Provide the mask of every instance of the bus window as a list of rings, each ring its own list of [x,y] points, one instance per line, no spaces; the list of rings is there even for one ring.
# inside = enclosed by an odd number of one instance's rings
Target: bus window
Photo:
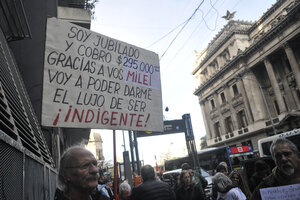
[[[268,141],[270,142],[262,143],[262,148],[263,154],[267,156],[271,156],[270,149],[270,147],[272,143],[272,141]]]

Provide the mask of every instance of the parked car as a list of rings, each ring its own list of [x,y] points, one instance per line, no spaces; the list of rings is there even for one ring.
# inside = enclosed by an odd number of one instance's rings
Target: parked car
[[[168,183],[174,190],[176,186],[178,181],[178,177],[180,174],[182,170],[183,169],[176,169],[174,170],[168,171],[163,173],[162,177],[162,181]],[[201,175],[207,180],[208,184],[206,188],[205,189],[205,195],[207,200],[211,198],[212,196],[212,176],[207,172],[204,169],[200,168]]]

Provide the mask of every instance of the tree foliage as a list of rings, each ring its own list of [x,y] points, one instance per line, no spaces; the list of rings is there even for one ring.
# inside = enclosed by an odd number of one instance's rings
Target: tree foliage
[[[205,149],[207,146],[206,136],[204,136],[200,138],[200,149]]]

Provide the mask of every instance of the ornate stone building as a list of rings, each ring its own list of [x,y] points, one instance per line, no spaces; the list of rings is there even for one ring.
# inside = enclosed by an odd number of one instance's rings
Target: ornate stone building
[[[195,68],[192,73],[199,81],[199,86],[193,93],[198,96],[206,128],[208,146],[239,145],[251,144],[256,150],[258,139],[300,127],[300,13],[300,1],[288,0],[278,0],[260,19],[253,23],[232,20],[218,33],[205,50],[196,54]]]
[[[103,148],[103,144],[102,146],[103,141],[101,136],[100,133],[94,131],[97,129],[92,129],[90,134],[88,144],[86,146],[87,149],[92,152],[95,157],[98,161],[98,162],[103,163],[104,161]]]

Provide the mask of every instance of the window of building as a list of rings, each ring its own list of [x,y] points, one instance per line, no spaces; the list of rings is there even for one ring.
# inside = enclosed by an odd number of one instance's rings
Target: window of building
[[[226,100],[224,92],[223,91],[220,95],[222,104],[225,104],[226,102]]]
[[[226,129],[227,133],[232,133],[234,129],[231,116],[230,116],[226,118],[225,117],[225,121]]]
[[[221,130],[220,123],[218,122],[216,122],[214,126],[215,132],[216,137],[221,137]]]
[[[237,115],[239,125],[239,129],[244,128],[248,126],[247,118],[246,117],[245,112],[246,111],[242,110],[238,112]]]
[[[210,99],[211,107],[212,110],[215,109],[215,104],[213,98],[211,101]]]
[[[232,87],[234,95],[235,96],[237,96],[239,93],[238,89],[236,84],[235,83]]]

